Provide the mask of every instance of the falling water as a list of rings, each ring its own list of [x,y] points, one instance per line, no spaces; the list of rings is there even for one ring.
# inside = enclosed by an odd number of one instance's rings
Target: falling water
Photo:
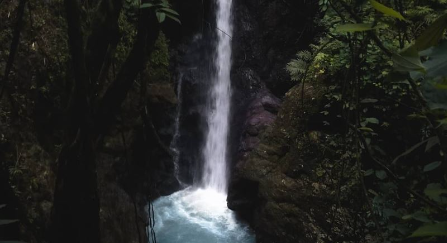
[[[178,147],[178,143],[180,136],[180,121],[182,110],[182,101],[183,97],[182,86],[182,79],[183,75],[181,74],[178,81],[177,88],[177,101],[178,99],[174,128],[174,134],[170,147],[174,154],[173,163],[174,161],[174,175],[178,182],[183,186],[183,184],[180,179],[180,172],[179,163],[180,155],[180,151]]]
[[[213,82],[213,87],[210,96],[210,103],[208,109],[208,129],[204,151],[204,159],[205,163],[203,175],[203,183],[205,187],[209,187],[221,192],[226,192],[227,182],[227,156],[227,142],[229,122],[231,87],[230,77],[231,63],[231,39],[229,35],[232,33],[231,16],[231,10],[232,0],[218,0],[217,21],[217,50],[214,62],[216,73]]]
[[[160,198],[154,202],[155,216],[155,230],[158,243],[254,243],[254,237],[247,225],[238,221],[232,211],[228,209],[226,204],[227,182],[227,145],[229,126],[231,87],[230,82],[231,60],[231,36],[232,32],[231,17],[231,10],[232,0],[217,0],[217,25],[216,29],[217,35],[217,42],[214,63],[216,72],[212,81],[212,86],[209,96],[209,102],[207,112],[207,121],[208,125],[205,145],[203,149],[204,167],[201,185],[194,185],[167,197]]]

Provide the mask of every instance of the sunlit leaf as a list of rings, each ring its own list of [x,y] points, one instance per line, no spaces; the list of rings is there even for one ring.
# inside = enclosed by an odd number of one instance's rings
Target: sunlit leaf
[[[335,30],[338,32],[351,32],[368,31],[374,29],[372,24],[367,24],[362,23],[358,24],[350,24],[338,25]]]
[[[370,0],[371,5],[378,11],[384,14],[392,17],[397,18],[401,20],[405,20],[403,16],[398,12],[374,0]]]

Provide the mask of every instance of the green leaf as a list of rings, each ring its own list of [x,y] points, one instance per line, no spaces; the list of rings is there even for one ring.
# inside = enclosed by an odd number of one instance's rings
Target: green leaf
[[[383,170],[379,170],[375,172],[375,174],[378,179],[383,180],[387,178],[388,177],[386,172]]]
[[[374,0],[370,0],[371,5],[378,11],[384,14],[392,17],[397,18],[401,20],[405,20],[405,18],[398,12]]]
[[[335,31],[340,32],[352,32],[367,31],[372,30],[374,29],[372,24],[367,24],[362,23],[358,24],[350,24],[338,25],[335,30]]]
[[[169,13],[175,16],[179,16],[178,12],[175,11],[175,10],[168,8],[161,8],[162,11],[166,13]]]
[[[372,169],[370,169],[364,172],[364,176],[369,176],[373,174],[374,172],[374,170]]]
[[[180,19],[170,14],[166,13],[166,15],[168,18],[173,20],[179,23],[180,25],[181,23]]]
[[[428,105],[430,109],[434,110],[439,109],[447,110],[447,91],[445,90],[438,89],[435,82],[433,81],[428,80],[423,82],[422,83],[420,88],[422,94],[427,102]]]
[[[447,41],[442,41],[439,45],[428,49],[419,53],[427,59],[428,59],[423,65],[427,68],[423,74],[418,72],[411,72],[411,77],[415,80],[422,80],[420,88],[422,94],[426,100],[430,109],[442,109],[447,110],[447,90],[441,88],[446,84],[447,76]]]
[[[7,220],[1,219],[0,222],[0,226],[14,223],[18,222],[18,220]]]
[[[445,78],[444,77],[441,81],[436,84],[435,85],[436,88],[440,90],[447,90],[447,79]]]
[[[439,137],[435,136],[434,136],[430,138],[429,138],[427,142],[426,149],[425,147],[425,152],[427,152],[434,146],[438,144],[440,144],[440,142]]]
[[[140,9],[149,8],[153,7],[155,5],[151,3],[145,3],[141,5],[140,8]]]
[[[421,222],[426,223],[430,223],[433,221],[429,219],[426,213],[422,212],[423,211],[419,211],[415,213],[412,216],[412,218]]]
[[[437,121],[440,123],[435,127],[438,128],[447,124],[447,118],[445,118]]]
[[[374,132],[374,130],[368,127],[360,127],[359,130],[365,132]]]
[[[427,79],[436,79],[444,77],[447,77],[447,41],[443,41],[438,45],[420,53],[423,56],[427,56],[425,57],[429,59],[423,63],[426,69],[426,74],[424,78]],[[441,81],[443,80],[438,80]]]
[[[166,15],[165,13],[161,12],[157,12],[156,15],[159,22],[160,23],[164,22]]]
[[[422,64],[420,57],[417,51],[414,47],[410,47],[401,53],[397,54],[397,53],[392,56],[392,60],[394,64],[394,67],[396,71],[406,72],[413,71],[425,72],[425,68]]]
[[[389,208],[384,208],[382,212],[384,217],[388,218],[392,217],[401,218],[401,215],[394,210]]]
[[[414,231],[410,237],[418,237],[437,236],[447,236],[447,222],[443,221],[445,222],[440,222],[438,223],[425,225],[420,227],[415,231]]]
[[[447,14],[445,14],[440,17],[427,28],[422,33],[416,40],[414,45],[415,47],[418,51],[422,51],[427,49],[430,47],[437,45],[442,38],[447,27]]]
[[[433,170],[439,167],[442,163],[441,161],[436,161],[434,162],[433,162],[429,164],[428,164],[425,166],[424,167],[423,171],[426,172],[428,172]]]
[[[379,124],[379,120],[376,118],[366,118],[365,121],[372,124]]]
[[[365,104],[371,103],[375,103],[379,101],[377,99],[367,98],[362,100],[361,99],[360,103]]]
[[[424,194],[430,199],[439,203],[443,203],[447,201],[445,196],[447,196],[447,189],[439,188],[428,188],[428,187],[424,190]]]

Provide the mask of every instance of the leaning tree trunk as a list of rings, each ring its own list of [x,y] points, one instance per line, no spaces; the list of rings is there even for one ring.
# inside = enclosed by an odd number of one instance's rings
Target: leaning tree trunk
[[[69,243],[92,242],[99,242],[99,203],[96,185],[97,180],[94,148],[91,133],[88,129],[80,129],[75,141],[71,144],[64,146],[59,156],[57,178],[54,199],[53,218],[54,226],[53,230],[54,234],[53,242],[65,242]]]
[[[111,48],[116,47],[116,40],[112,37],[117,34],[117,23],[119,14],[122,8],[122,0],[103,0],[98,3],[94,19],[96,22],[92,24],[91,32],[86,45],[83,36],[80,7],[77,0],[65,0],[66,12],[70,50],[74,76],[74,85],[69,104],[68,111],[70,123],[66,132],[66,140],[58,159],[58,166],[52,215],[52,243],[96,243],[100,241],[99,217],[99,201],[97,189],[97,179],[95,155],[95,151],[101,136],[105,133],[112,123],[114,115],[124,101],[136,77],[144,68],[159,33],[159,25],[154,11],[150,8],[140,12],[139,19],[138,32],[132,49],[117,76],[106,90],[104,96],[93,105],[94,92],[98,87],[94,87],[102,73],[108,70],[107,55]]]

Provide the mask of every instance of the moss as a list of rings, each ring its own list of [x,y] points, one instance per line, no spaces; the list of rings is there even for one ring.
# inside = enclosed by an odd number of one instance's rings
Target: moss
[[[171,81],[171,76],[169,70],[169,63],[170,65],[169,56],[169,42],[164,33],[160,31],[160,33],[154,47],[155,48],[150,57],[147,70],[149,81],[151,83],[163,83]]]
[[[266,130],[261,135],[261,143],[249,156],[248,160],[237,169],[236,173],[241,179],[255,182],[259,185],[256,199],[255,220],[255,227],[258,233],[258,242],[294,242],[336,242],[332,231],[335,227],[343,231],[343,237],[350,238],[355,233],[348,229],[346,222],[355,221],[352,210],[343,208],[344,214],[339,213],[333,205],[337,204],[336,190],[338,182],[334,181],[333,173],[337,174],[339,168],[334,168],[324,151],[324,142],[319,131],[309,132],[309,120],[319,112],[320,104],[326,90],[324,86],[317,83],[306,85],[303,90],[301,85],[297,85],[287,93],[274,125]],[[328,218],[332,218],[336,224],[328,224]]]

